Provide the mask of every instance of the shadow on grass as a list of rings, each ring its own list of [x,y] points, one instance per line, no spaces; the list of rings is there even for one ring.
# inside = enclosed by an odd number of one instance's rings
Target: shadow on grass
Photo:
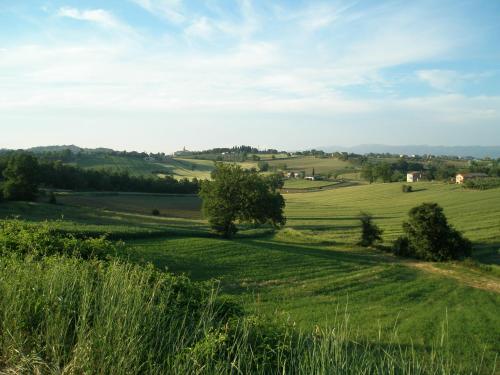
[[[298,217],[292,216],[287,218],[290,221],[298,220],[311,221],[358,221],[360,217],[356,216],[332,217]],[[385,215],[383,216],[372,216],[373,220],[385,219],[398,218],[395,216],[389,216]]]
[[[500,265],[500,242],[490,243],[479,242],[479,243],[474,242],[473,247],[474,249],[471,257],[481,263],[492,265]]]
[[[380,264],[380,258],[378,254],[358,251],[341,251],[329,249],[317,249],[319,248],[308,245],[301,246],[297,244],[280,240],[280,242],[275,242],[269,239],[262,238],[258,240],[245,240],[244,242],[255,246],[270,250],[282,252],[289,254],[296,255],[315,257],[336,262],[349,263],[355,263],[359,265],[370,266]]]

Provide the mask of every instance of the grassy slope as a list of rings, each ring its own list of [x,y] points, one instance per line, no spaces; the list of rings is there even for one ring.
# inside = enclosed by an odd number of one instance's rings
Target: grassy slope
[[[88,155],[72,164],[84,168],[93,169],[128,170],[131,174],[141,176],[150,176],[154,173],[161,176],[162,172],[166,175],[171,175],[176,178],[189,178],[208,179],[212,170],[214,169],[214,162],[211,160],[205,160],[186,158],[171,158],[166,161],[156,162],[149,162],[139,158],[137,159],[128,157],[109,155]],[[258,163],[249,161],[238,164],[245,168],[256,168]]]
[[[18,211],[28,218],[58,217],[62,214],[75,224],[61,223],[67,229],[114,232],[127,239],[127,234],[147,236],[151,233],[162,235],[130,241],[130,251],[124,256],[141,261],[151,261],[161,268],[167,267],[174,272],[184,272],[199,280],[217,278],[222,280],[223,291],[239,298],[249,310],[258,309],[268,314],[282,313],[306,327],[321,323],[333,317],[337,309],[347,308],[353,324],[369,337],[387,337],[396,325],[401,343],[427,346],[438,340],[442,322],[447,318],[449,335],[453,350],[465,361],[477,356],[485,348],[489,362],[500,345],[499,294],[470,287],[459,280],[403,264],[396,259],[376,251],[357,248],[355,244],[359,232],[356,217],[360,210],[370,211],[385,231],[384,237],[389,241],[401,232],[401,224],[410,208],[424,201],[433,201],[441,204],[452,223],[480,246],[479,258],[494,268],[485,276],[498,280],[498,266],[500,194],[498,189],[486,191],[467,191],[453,185],[423,183],[415,185],[415,193],[402,194],[400,184],[377,184],[345,188],[322,192],[287,195],[288,228],[273,236],[247,236],[231,241],[207,237],[205,222],[152,217],[61,206],[14,204],[0,204],[0,216]],[[443,269],[461,267],[461,272],[477,272],[460,266],[444,265]]]
[[[297,188],[304,189],[317,187],[321,187],[329,185],[335,184],[335,181],[329,181],[323,180],[313,181],[301,179],[289,179],[285,180],[284,188],[292,188],[296,189]]]
[[[352,168],[352,163],[333,158],[331,158],[299,157],[301,158],[292,158],[284,160],[279,160],[269,161],[269,164],[273,166],[278,166],[286,163],[288,170],[300,171],[304,170],[307,174],[311,174],[314,167],[315,173],[326,174],[331,172],[340,171],[347,169]]]
[[[384,230],[388,241],[401,232],[401,224],[410,208],[424,201],[436,201],[443,206],[452,223],[483,248],[484,260],[496,267],[488,276],[495,279],[498,257],[500,197],[497,189],[484,192],[465,191],[455,185],[429,184],[416,184],[416,193],[402,194],[399,184],[376,184],[316,193],[295,194],[287,196],[288,228],[274,237],[241,239],[233,242],[215,239],[181,238],[156,241],[144,240],[135,243],[134,256],[148,260],[177,272],[185,272],[197,279],[221,278],[225,291],[236,295],[244,301],[249,309],[259,309],[270,314],[277,312],[285,313],[304,326],[315,325],[333,317],[337,308],[343,309],[347,303],[353,324],[369,336],[388,335],[396,325],[402,343],[426,346],[438,340],[441,326],[447,318],[449,335],[454,350],[466,360],[486,349],[491,360],[500,343],[499,294],[470,287],[455,279],[402,264],[398,260],[375,251],[360,249],[354,246],[359,232],[356,216],[361,209],[370,211]]]

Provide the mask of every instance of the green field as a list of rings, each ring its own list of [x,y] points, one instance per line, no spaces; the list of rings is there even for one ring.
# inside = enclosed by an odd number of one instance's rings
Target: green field
[[[105,154],[91,154],[81,158],[76,162],[68,163],[86,169],[106,170],[119,171],[126,170],[131,174],[137,176],[148,176],[156,175],[160,177],[168,175],[178,179],[185,178],[191,179],[195,178],[202,179],[209,179],[211,173],[214,168],[214,161],[191,158],[167,158],[166,160],[153,162],[144,160],[141,158],[136,158]],[[257,168],[257,162],[249,161],[236,163],[245,169]]]
[[[350,162],[334,158],[318,158],[310,156],[311,157],[296,157],[283,160],[273,160],[268,162],[272,166],[280,166],[286,163],[287,170],[296,171],[305,171],[307,175],[312,174],[313,167],[316,173],[321,174],[326,174],[344,171],[354,169]]]
[[[153,209],[158,209],[160,212],[160,216],[191,219],[201,219],[200,206],[201,208],[201,201],[197,196],[183,195],[142,194],[139,193],[60,193],[58,197],[59,202],[65,205],[69,205],[100,209],[110,211],[136,213],[146,215],[150,215]]]
[[[248,228],[232,241],[211,237],[205,221],[179,218],[174,216],[199,218],[199,202],[172,196],[73,194],[58,197],[59,205],[16,203],[0,203],[0,216],[17,214],[28,220],[65,219],[57,224],[64,230],[91,232],[110,232],[114,237],[126,239],[127,247],[124,257],[139,262],[151,262],[161,269],[187,274],[196,280],[219,279],[223,293],[231,295],[243,304],[248,313],[256,311],[294,321],[303,328],[326,324],[347,310],[351,324],[362,335],[372,340],[389,341],[396,330],[398,342],[423,350],[438,344],[444,327],[450,351],[463,363],[473,363],[484,354],[484,362],[492,366],[500,345],[500,190],[474,191],[465,190],[458,186],[439,183],[416,183],[413,193],[402,193],[400,183],[345,187],[321,192],[286,194],[286,228],[274,234]],[[359,226],[356,218],[361,210],[371,213],[384,232],[384,240],[387,245],[401,233],[401,225],[410,208],[422,202],[436,202],[443,206],[450,222],[474,242],[475,251],[474,258],[477,262],[436,264],[398,259],[380,250],[358,248]],[[153,205],[158,206],[164,215],[173,217],[153,217],[147,213]]]
[[[323,180],[319,180],[313,181],[302,179],[286,179],[284,185],[285,189],[289,188],[294,189],[304,189],[322,187],[335,184],[336,183],[335,181]]]

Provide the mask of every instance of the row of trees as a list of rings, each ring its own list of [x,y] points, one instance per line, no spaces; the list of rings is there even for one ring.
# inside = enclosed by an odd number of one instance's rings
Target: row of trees
[[[191,181],[184,179],[179,181],[169,176],[160,179],[151,177],[147,178],[140,176],[131,176],[127,171],[89,170],[63,164],[61,161],[41,161],[35,156],[29,153],[19,152],[0,159],[0,174],[5,180],[1,182],[3,195],[8,200],[34,200],[40,187],[58,189],[104,191],[116,191],[183,194],[188,193],[197,193],[199,189],[199,182],[196,178]]]

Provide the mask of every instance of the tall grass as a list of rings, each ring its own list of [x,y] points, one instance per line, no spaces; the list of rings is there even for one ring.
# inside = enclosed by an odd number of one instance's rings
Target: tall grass
[[[292,322],[278,318],[270,322],[258,316],[244,316],[237,304],[218,296],[216,282],[195,283],[186,277],[163,272],[150,265],[142,266],[112,259],[98,260],[92,254],[107,254],[116,248],[107,240],[79,239],[62,235],[46,226],[29,226],[16,221],[3,223],[0,229],[0,373],[5,374],[445,374],[493,372],[484,368],[480,358],[467,369],[457,367],[449,350],[445,336],[432,348],[417,348],[399,345],[396,334],[392,340],[371,342],[350,327],[347,314],[339,314],[331,328],[315,328],[312,332],[299,331]]]
[[[318,328],[312,332],[300,332],[287,322],[265,322],[257,317],[238,317],[231,313],[232,304],[219,302],[214,284],[200,284],[191,282],[188,278],[176,276],[147,267],[113,261],[109,262],[55,256],[36,260],[32,258],[6,257],[0,259],[0,372],[18,374],[281,374],[455,374],[466,370],[456,368],[446,348],[445,340],[425,355],[416,351],[413,347],[403,347],[395,343],[379,342],[371,343],[354,334],[346,319],[341,319],[329,329]],[[477,366],[468,372],[481,372],[479,359]]]

